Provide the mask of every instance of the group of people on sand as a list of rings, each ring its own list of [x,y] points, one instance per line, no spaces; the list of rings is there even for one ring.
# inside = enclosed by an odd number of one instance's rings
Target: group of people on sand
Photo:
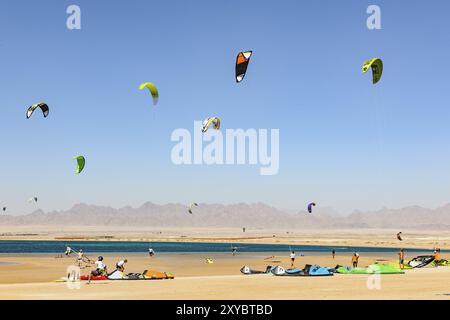
[[[107,267],[104,261],[103,256],[99,256],[95,262],[86,257],[83,251],[84,250],[80,248],[78,252],[73,249],[69,246],[66,246],[65,256],[69,256],[72,254],[76,254],[76,265],[81,268],[84,262],[88,262],[87,263],[95,265],[95,269],[91,271],[90,276],[96,276],[107,275],[108,273]],[[116,270],[124,272],[125,268],[125,265],[128,261],[125,257],[116,263]],[[152,257],[155,255],[155,251],[151,248],[149,248],[148,251],[149,256]]]
[[[100,255],[95,263],[95,269],[91,271],[91,276],[98,276],[107,275],[108,273],[106,264],[104,262],[104,258]],[[116,270],[123,272],[125,271],[125,265],[128,261],[128,260],[124,258],[116,263]]]
[[[440,248],[435,248],[432,255],[434,258],[434,266],[437,267],[439,262],[441,261],[441,253]],[[402,247],[399,251],[398,255],[399,259],[399,263],[400,269],[404,269],[405,250]]]
[[[291,251],[290,256],[291,264],[291,268],[293,268],[295,263],[296,256],[295,251]],[[355,267],[355,263],[356,261],[356,265],[357,267],[359,256],[360,255],[356,252],[355,252],[352,258],[352,262]],[[331,252],[332,256],[333,261],[334,260],[336,256],[336,252],[333,248]],[[302,254],[301,256],[303,256]],[[355,262],[353,261],[355,260]]]

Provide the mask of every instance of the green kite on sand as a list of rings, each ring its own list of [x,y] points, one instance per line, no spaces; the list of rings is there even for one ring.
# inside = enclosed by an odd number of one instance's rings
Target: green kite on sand
[[[339,266],[336,270],[337,273],[346,274],[402,274],[405,272],[397,268],[389,265],[377,264],[373,264],[365,268],[357,268],[345,267]]]

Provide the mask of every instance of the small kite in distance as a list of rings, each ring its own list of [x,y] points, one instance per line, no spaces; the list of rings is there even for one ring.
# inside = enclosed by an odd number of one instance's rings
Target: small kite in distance
[[[73,159],[77,160],[77,167],[75,172],[76,174],[80,174],[83,170],[85,166],[85,157],[83,156],[75,156]]]
[[[194,211],[192,211],[194,207],[198,207],[198,204],[197,203],[193,203],[191,204],[190,205],[188,211],[192,216],[193,212]]]
[[[220,118],[216,117],[210,117],[206,119],[205,119],[202,124],[202,132],[205,133],[207,132],[210,126],[214,126],[212,127],[216,130],[219,130],[221,125],[221,121]]]
[[[362,70],[363,74],[364,74],[370,69],[372,69],[372,72],[373,84],[375,84],[380,81],[383,71],[383,61],[379,58],[373,58],[373,59],[365,61],[363,65]]]
[[[49,108],[47,104],[43,103],[40,103],[30,106],[27,110],[26,116],[28,120],[33,114],[34,112],[37,108],[40,108],[45,118],[48,116],[49,112]]]
[[[402,232],[398,232],[400,233],[397,233],[397,238],[399,241],[403,241],[402,237],[400,236],[402,236]]]
[[[309,204],[308,205],[307,209],[309,213],[312,213],[312,207],[316,206],[317,205],[313,202]]]
[[[33,200],[36,204],[38,202],[38,198],[37,197],[33,197],[29,199],[28,202],[33,202]]]
[[[252,51],[245,51],[243,52],[239,52],[239,53],[236,60],[236,82],[239,83],[243,80],[246,74],[248,66],[250,61],[250,57],[252,56]]]
[[[145,82],[147,83],[142,83],[139,88],[140,90],[144,90],[142,89],[147,88],[150,92],[152,96],[153,100],[153,104],[155,105],[158,103],[159,99],[159,93],[157,88],[154,84],[150,82]]]

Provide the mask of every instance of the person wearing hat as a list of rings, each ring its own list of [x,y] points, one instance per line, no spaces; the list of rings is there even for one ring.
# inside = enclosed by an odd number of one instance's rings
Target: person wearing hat
[[[91,272],[91,275],[94,276],[106,275],[107,273],[107,267],[103,261],[103,257],[101,256],[100,255],[95,263],[96,269]]]

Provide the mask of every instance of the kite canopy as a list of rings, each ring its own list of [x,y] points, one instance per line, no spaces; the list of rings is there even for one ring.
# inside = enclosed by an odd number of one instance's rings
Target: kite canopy
[[[247,70],[251,55],[252,55],[252,51],[247,51],[243,52],[240,52],[237,57],[236,62],[236,82],[239,83],[243,80],[247,71]]]
[[[188,211],[190,214],[194,214],[193,213],[192,209],[195,207],[198,207],[198,204],[197,203],[193,203],[191,204],[190,205]]]
[[[219,130],[220,128],[221,122],[220,118],[216,117],[210,117],[206,119],[203,122],[202,132],[205,133],[206,133],[211,125],[212,125],[215,130]]]
[[[36,109],[39,108],[42,110],[45,119],[48,116],[49,112],[49,108],[47,104],[43,103],[37,103],[39,104],[35,104],[29,107],[26,114],[27,119],[29,119],[33,114]]]
[[[367,72],[370,69],[372,69],[373,80],[373,84],[376,84],[381,79],[383,71],[383,61],[379,58],[373,58],[373,59],[365,61],[363,65],[362,70],[363,74]]]
[[[402,232],[398,232],[400,233],[397,233],[397,239],[400,241],[402,241],[402,237],[400,236],[402,236]]]
[[[140,85],[139,89],[142,90],[145,88],[147,88],[150,92],[153,98],[153,104],[155,105],[157,104],[159,99],[159,95],[158,91],[156,87],[153,83],[147,82]]]
[[[313,202],[313,203],[308,204],[308,208],[307,208],[309,213],[312,213],[312,207],[317,205]]]
[[[75,172],[76,174],[80,174],[83,170],[85,166],[85,158],[82,156],[75,156],[77,157],[72,158],[77,160],[77,167]]]
[[[8,207],[4,207],[1,209],[5,212],[7,208]]]
[[[38,200],[38,198],[37,197],[33,197],[29,199],[28,202],[34,202],[32,201],[37,202]]]

